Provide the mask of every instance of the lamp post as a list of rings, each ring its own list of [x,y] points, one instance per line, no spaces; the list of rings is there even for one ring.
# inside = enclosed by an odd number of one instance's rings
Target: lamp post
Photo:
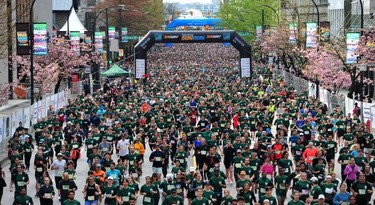
[[[109,66],[109,51],[108,32],[108,9],[121,7],[120,8],[124,9],[125,5],[123,5],[119,4],[121,5],[112,6],[105,8],[98,12],[98,13],[95,17],[93,23],[93,30],[92,37],[93,47],[95,50],[95,37],[96,25],[96,21],[100,15],[104,12],[106,12],[106,32],[105,30],[106,35],[106,39],[107,43],[106,47],[107,57],[107,66]],[[94,64],[94,80],[97,87],[97,88],[101,87],[98,84],[100,80],[99,69],[100,71],[100,66],[96,64],[95,66]]]
[[[266,7],[274,11],[274,12],[277,16],[277,24],[279,27],[280,23],[279,15],[276,9],[268,5],[262,5],[262,7]],[[264,10],[262,10],[262,26],[264,23]]]
[[[96,16],[93,23],[93,42],[95,46],[95,37],[96,25],[96,21],[100,15],[104,12],[106,13],[106,32],[105,30],[106,35],[106,39],[107,45],[106,44],[107,60],[107,66],[109,66],[109,50],[108,27],[108,9],[122,7],[120,8],[124,8],[126,6],[124,5],[118,5],[114,6],[111,6],[104,9],[100,11],[99,12]]]
[[[366,69],[368,74],[368,67],[367,65],[366,68],[362,68],[362,70],[360,69],[361,74],[360,75],[360,82],[361,80],[360,87],[360,101],[363,102],[364,98],[364,71],[366,71]],[[364,11],[363,4],[362,0],[359,0],[360,6],[360,12],[361,10],[360,17],[360,36],[364,35],[363,34],[364,24]]]
[[[29,26],[30,32],[29,30],[30,35],[29,39],[30,45],[30,95],[31,105],[35,104],[34,103],[34,61],[34,40],[33,21],[33,8],[36,1],[37,0],[33,0],[33,1],[30,8],[29,15]]]
[[[320,15],[319,8],[315,1],[316,0],[311,0],[313,3],[317,11],[317,19],[318,23],[317,21],[318,31],[318,35],[320,32],[319,33],[320,25]]]

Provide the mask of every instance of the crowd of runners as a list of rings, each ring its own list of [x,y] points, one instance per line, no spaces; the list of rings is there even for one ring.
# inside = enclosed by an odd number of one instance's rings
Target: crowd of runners
[[[375,161],[374,138],[370,131],[359,119],[360,110],[357,106],[352,114],[345,115],[340,107],[334,108],[332,112],[318,100],[308,96],[308,92],[298,95],[294,88],[286,85],[281,78],[273,79],[268,76],[255,76],[251,79],[239,78],[238,51],[220,44],[175,44],[171,47],[160,47],[152,52],[149,59],[150,77],[136,81],[125,79],[105,82],[101,91],[79,97],[57,112],[51,107],[47,119],[40,119],[33,125],[34,135],[29,135],[29,130],[20,126],[9,143],[9,153],[11,181],[0,180],[0,185],[6,194],[14,193],[14,205],[27,205],[38,199],[41,205],[52,205],[55,197],[64,205],[118,205],[138,204],[153,205],[161,204],[218,205],[240,204],[253,205],[301,205],[305,204],[330,205],[369,204],[373,193]],[[77,166],[88,166],[85,187],[77,187],[75,174]],[[146,167],[152,167],[153,175],[145,175],[142,170]],[[75,199],[75,192],[83,192],[84,199]],[[35,177],[28,174],[30,169],[35,169]],[[33,180],[37,181],[35,188],[28,185]],[[235,186],[234,193],[230,188]],[[145,154],[148,148],[150,154]]]

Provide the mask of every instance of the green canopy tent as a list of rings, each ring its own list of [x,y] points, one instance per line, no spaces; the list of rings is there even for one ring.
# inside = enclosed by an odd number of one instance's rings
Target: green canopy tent
[[[104,72],[100,74],[101,76],[106,77],[117,77],[126,76],[130,74],[130,72],[128,71],[123,70],[122,68],[115,64],[111,67],[111,68]]]

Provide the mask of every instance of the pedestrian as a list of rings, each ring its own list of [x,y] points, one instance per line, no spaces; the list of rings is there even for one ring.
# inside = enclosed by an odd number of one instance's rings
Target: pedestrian
[[[55,196],[55,193],[53,185],[52,185],[49,177],[45,177],[44,179],[44,183],[40,188],[38,191],[38,196],[40,199],[40,204],[43,205],[53,205],[53,201]]]

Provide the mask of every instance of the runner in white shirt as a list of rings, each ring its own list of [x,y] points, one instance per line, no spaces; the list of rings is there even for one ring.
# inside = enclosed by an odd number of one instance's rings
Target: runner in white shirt
[[[117,143],[117,148],[119,151],[119,156],[122,161],[126,164],[126,160],[128,159],[129,149],[130,143],[129,139],[126,139],[126,135],[122,135],[121,140],[120,139]]]
[[[51,166],[51,170],[55,170],[55,181],[56,187],[57,187],[59,183],[62,179],[63,174],[66,166],[66,162],[67,161],[63,160],[63,155],[60,153],[58,153],[57,156],[57,160],[54,161]]]

